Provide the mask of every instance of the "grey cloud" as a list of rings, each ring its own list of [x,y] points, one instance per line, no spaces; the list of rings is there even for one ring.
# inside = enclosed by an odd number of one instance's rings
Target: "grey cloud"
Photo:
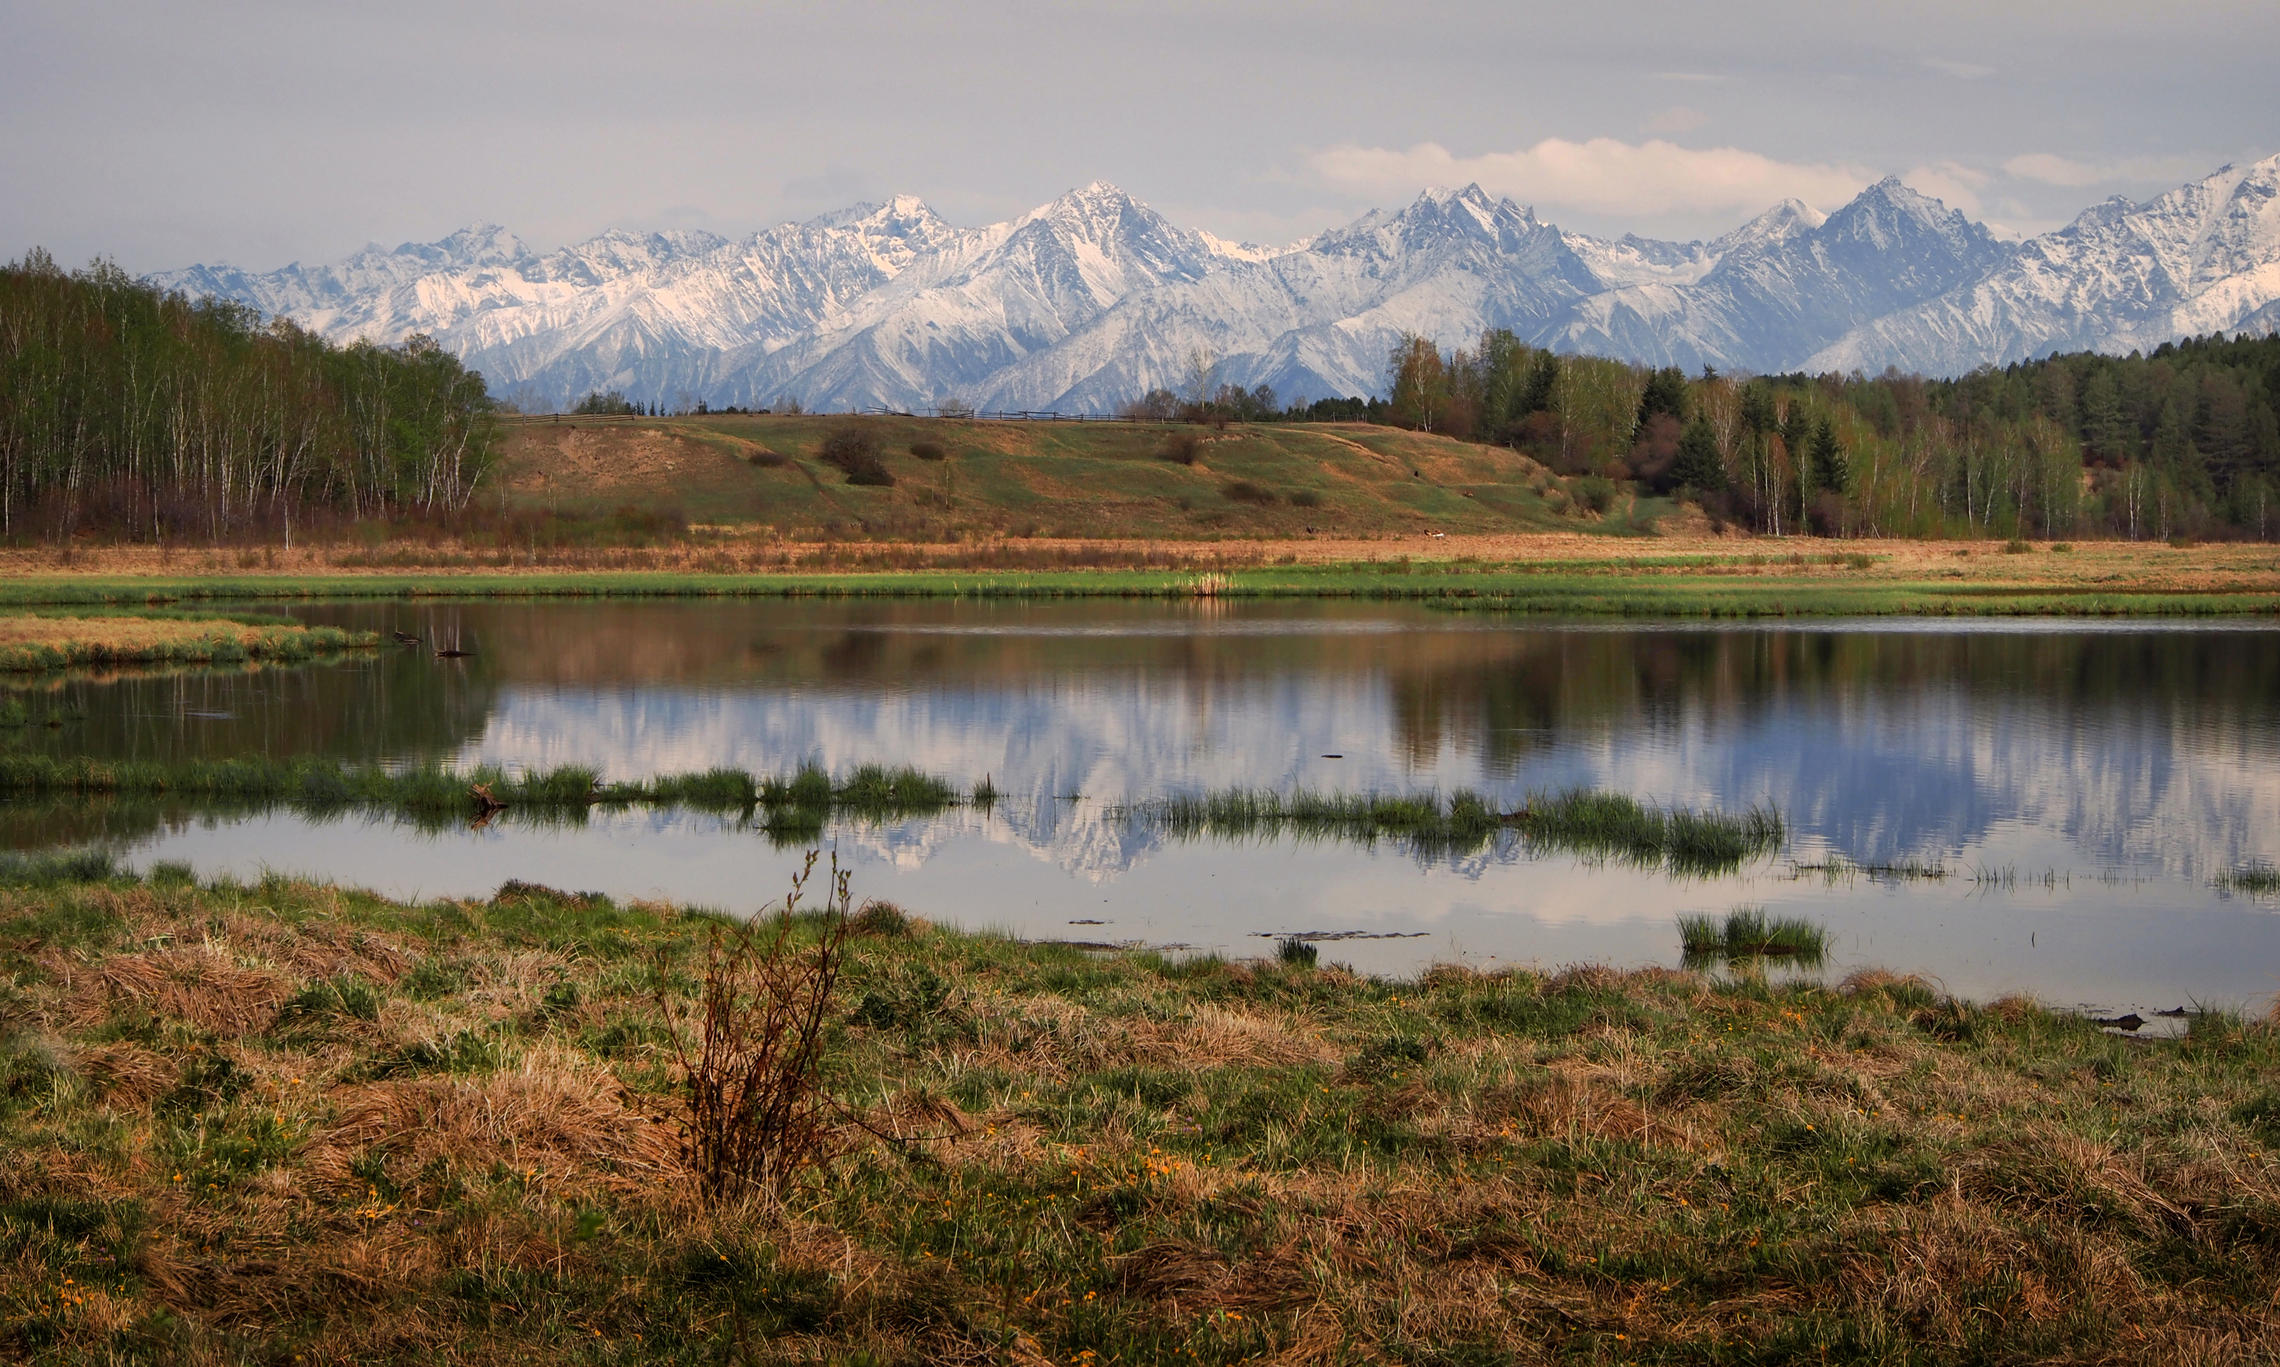
[[[1785,164],[1892,171],[1951,164],[1995,176],[2016,157],[2122,170],[2099,187],[2144,195],[2169,182],[2136,169],[2164,157],[2203,166],[2280,150],[2280,105],[2269,98],[2269,56],[2280,47],[2280,6],[2228,0],[2158,9],[2106,0],[2051,7],[1903,0],[1860,13],[1784,0],[1545,7],[1492,3],[1206,3],[814,5],[465,0],[355,6],[262,0],[10,0],[0,52],[0,257],[43,244],[70,262],[103,252],[140,271],[222,259],[254,267],[334,258],[367,242],[435,238],[471,220],[496,220],[540,246],[666,217],[734,232],[833,206],[837,191],[919,193],[961,223],[995,219],[1102,177],[1224,236],[1297,236],[1386,200],[1378,187],[1328,185],[1306,169],[1318,149],[1439,146],[1485,152],[1633,137],[1675,103],[1701,114],[1716,143]],[[1734,213],[1676,196],[1659,216],[1545,205],[1571,227],[1703,235],[1732,226]],[[2077,189],[2014,173],[2001,188],[2036,217],[2078,209]]]

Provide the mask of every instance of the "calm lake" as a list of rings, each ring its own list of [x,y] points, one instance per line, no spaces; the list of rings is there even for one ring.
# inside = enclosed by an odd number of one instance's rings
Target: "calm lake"
[[[412,633],[477,652],[458,661],[397,647],[299,668],[73,678],[15,687],[68,724],[0,732],[0,745],[119,758],[314,754],[348,760],[595,764],[612,778],[731,765],[762,773],[908,762],[965,788],[987,774],[1004,796],[993,811],[829,831],[859,897],[888,898],[928,918],[1043,938],[1265,954],[1277,932],[1358,932],[1321,950],[1366,971],[1408,972],[1433,961],[1677,963],[1676,915],[1754,905],[1818,920],[1833,932],[1832,976],[1864,964],[1924,973],[1973,998],[2025,991],[2055,1005],[2151,1011],[2200,1001],[2260,1005],[2280,988],[2280,905],[2218,887],[2228,870],[2280,856],[2280,630],[2271,626],[1889,621],[1734,627],[1543,622],[1373,603],[719,601],[319,604],[290,609],[308,621]],[[680,813],[598,813],[580,828],[515,824],[436,835],[384,818],[233,814],[175,805],[0,804],[0,845],[110,844],[135,864],[187,860],[203,874],[305,873],[404,895],[484,895],[508,878],[749,911],[778,896],[800,859],[733,818]],[[1478,788],[1504,801],[1581,784],[1662,803],[1735,810],[1771,801],[1790,822],[1789,849],[1727,877],[1688,879],[1501,844],[1461,857],[1337,841],[1174,839],[1117,811],[1136,799],[1232,786],[1360,791]],[[1941,865],[1946,878],[1894,880],[1819,871],[1832,854],[1863,864],[1909,859]]]

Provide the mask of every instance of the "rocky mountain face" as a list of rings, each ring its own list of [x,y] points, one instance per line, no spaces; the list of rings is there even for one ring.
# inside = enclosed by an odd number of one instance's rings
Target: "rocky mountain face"
[[[1007,224],[957,228],[909,196],[772,228],[733,243],[706,233],[610,233],[541,256],[497,226],[471,227],[435,243],[366,249],[334,265],[256,273],[205,265],[155,277],[164,286],[239,300],[344,341],[431,334],[486,374],[494,393],[533,406],[561,405],[597,388],[664,403],[763,406],[794,396],[812,409],[934,407],[953,400],[985,407],[1105,412],[1152,387],[1181,388],[1200,365],[1218,382],[1271,386],[1284,400],[1379,392],[1394,341],[1411,331],[1457,346],[1493,326],[1554,348],[1658,364],[1754,371],[1898,368],[1941,376],[2061,350],[2146,348],[2176,336],[2280,327],[2280,156],[2190,183],[2143,205],[2109,200],[2058,231],[2015,244],[1890,178],[1826,217],[1791,200],[1714,241],[1681,243],[1568,234],[1478,187],[1437,191],[1283,250],[1228,243],[1174,224],[1109,184],[1088,185]]]
[[[1995,269],[1905,309],[1863,321],[1809,359],[1812,369],[1883,369],[1884,365],[1944,374],[2064,351],[2093,350],[2122,353],[2186,336],[2241,331],[2270,334],[2280,316],[2280,155],[2243,167],[2229,167],[2140,205],[2119,198],[2091,207],[2064,228],[2019,244]]]

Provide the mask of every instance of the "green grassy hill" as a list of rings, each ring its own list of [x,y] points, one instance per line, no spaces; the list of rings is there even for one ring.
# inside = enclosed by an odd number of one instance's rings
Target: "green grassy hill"
[[[1517,452],[1382,427],[1320,424],[1204,427],[1170,424],[992,422],[884,417],[709,416],[614,422],[572,419],[511,425],[505,439],[508,499],[517,505],[569,514],[605,514],[625,507],[677,514],[696,524],[767,527],[789,535],[865,535],[947,540],[975,534],[1150,538],[1508,532],[1550,530],[1643,531],[1672,505],[1612,491],[1603,482],[1562,480]],[[873,437],[893,486],[856,486],[818,454],[828,434],[851,426]],[[913,453],[930,444],[941,453],[932,460]]]

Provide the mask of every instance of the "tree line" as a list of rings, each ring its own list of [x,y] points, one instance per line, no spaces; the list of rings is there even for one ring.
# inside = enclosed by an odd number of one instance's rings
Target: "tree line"
[[[1432,340],[1408,335],[1392,350],[1382,422],[1511,446],[1562,474],[1603,476],[1694,498],[1713,516],[1764,531],[1883,536],[2274,537],[2280,522],[2280,338],[2195,338],[2120,357],[2091,353],[2059,355],[1941,381],[1900,374],[1737,376],[1642,367],[1532,348],[1507,332],[1489,332],[1472,348],[1443,352]]]
[[[482,378],[424,335],[395,346],[335,345],[283,318],[266,320],[245,305],[161,291],[104,262],[67,274],[43,251],[0,267],[0,539],[94,533],[133,540],[226,539],[342,520],[442,518],[462,511],[494,459],[493,409]]]
[[[1156,389],[1123,411],[1164,421],[1371,421],[1513,448],[1562,475],[1600,477],[1695,500],[1715,519],[1770,533],[1889,536],[2112,536],[2134,539],[2280,536],[2280,338],[2195,338],[2120,357],[2091,353],[2060,355],[1941,381],[1906,375],[1696,375],[1538,349],[1506,331],[1488,331],[1471,347],[1444,351],[1433,339],[1407,334],[1391,349],[1383,397],[1332,398],[1277,408],[1271,388],[1204,384],[1199,360],[1184,392]]]

